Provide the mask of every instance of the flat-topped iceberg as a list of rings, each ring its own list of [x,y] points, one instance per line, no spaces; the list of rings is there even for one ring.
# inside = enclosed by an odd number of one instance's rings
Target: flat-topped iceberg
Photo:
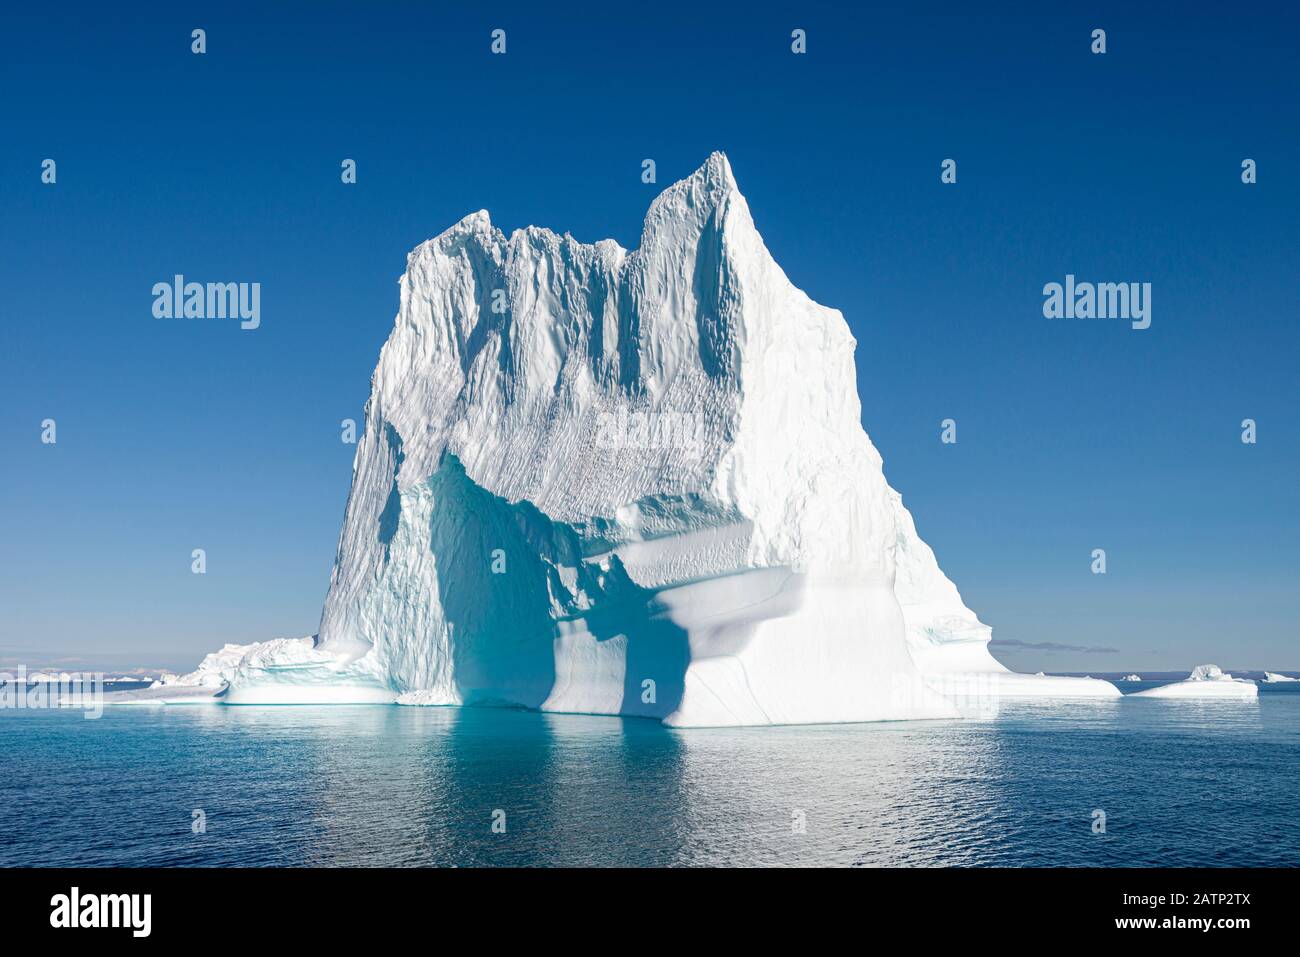
[[[247,647],[198,676],[222,673],[227,703],[396,701],[437,705],[509,705],[563,712],[651,716],[675,726],[773,724],[943,717],[959,714],[956,698],[1016,695],[1119,695],[1108,681],[1013,674],[988,653],[990,630],[967,608],[883,474],[881,457],[862,428],[854,365],[855,340],[840,312],[821,306],[791,284],[765,247],[722,153],[652,202],[636,251],[607,240],[590,245],[532,226],[505,236],[481,210],[415,249],[408,258],[395,326],[378,359],[319,636]]]
[[[1295,682],[1300,681],[1300,679],[1282,674],[1265,671],[1264,683],[1278,683]]]
[[[211,687],[171,685],[172,686],[157,686],[141,689],[117,690],[108,692],[103,695],[103,704],[118,706],[133,705],[215,705],[223,703],[219,690]]]
[[[311,704],[316,703],[391,703],[396,696],[390,689],[375,687],[372,676],[367,675],[360,688],[349,684],[347,667],[337,663],[337,656],[316,649],[316,636],[243,644],[229,644],[205,657],[194,671],[181,675],[164,673],[147,688],[112,692],[105,695],[105,703],[116,705],[145,704],[229,704],[227,692],[232,683],[238,682],[242,689],[239,703]],[[262,698],[259,689],[274,691]]]
[[[1134,693],[1133,697],[1224,698],[1240,698],[1257,696],[1259,691],[1254,681],[1238,679],[1220,669],[1216,664],[1197,665],[1185,680]]]

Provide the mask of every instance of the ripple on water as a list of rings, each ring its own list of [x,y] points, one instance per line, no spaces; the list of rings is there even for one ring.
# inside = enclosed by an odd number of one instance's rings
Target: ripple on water
[[[1288,821],[1300,776],[1300,695],[1262,695],[1257,702],[1205,702],[1147,699],[1006,704],[990,719],[784,728],[671,731],[651,721],[482,709],[367,707],[299,708],[119,708],[92,722],[71,711],[6,712],[1,715],[0,864],[91,865],[855,865],[859,866],[1042,865],[1281,865],[1294,863],[1300,843]],[[206,834],[190,830],[195,808],[206,814]],[[493,812],[504,811],[505,833],[493,833]],[[1094,811],[1105,812],[1105,833],[1093,832]]]

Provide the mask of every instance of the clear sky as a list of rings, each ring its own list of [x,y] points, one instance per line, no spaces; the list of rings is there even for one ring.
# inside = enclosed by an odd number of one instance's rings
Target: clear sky
[[[652,195],[724,149],[774,258],[815,300],[842,310],[856,334],[863,421],[923,535],[1014,668],[1045,671],[1180,670],[1208,660],[1233,668],[1300,669],[1297,404],[1300,114],[1294,11],[1122,3],[857,10],[801,4],[591,4],[582,15],[560,15],[552,5],[336,4],[73,4],[5,10],[0,35],[0,664],[186,668],[219,645],[315,632],[349,486],[354,447],[339,441],[339,420],[361,417],[373,366],[393,320],[406,250],[481,207],[505,230],[534,224],[634,247]],[[201,281],[261,282],[261,327],[153,318],[151,287],[179,273]],[[1043,318],[1043,286],[1071,273],[1081,280],[1152,282],[1152,324]],[[357,160],[358,183],[340,183],[342,159]],[[191,575],[192,549],[207,550],[207,574]],[[505,56],[488,50],[495,27],[508,31]],[[957,444],[940,443],[942,419],[957,420]],[[642,159],[657,161],[658,185],[641,183]],[[57,444],[41,444],[41,420],[57,420]],[[1107,575],[1091,574],[1092,549],[1106,549]],[[207,53],[190,53],[193,28],[207,29]],[[807,30],[807,54],[791,54],[792,29]],[[943,159],[957,160],[957,184],[939,182]],[[1258,443],[1242,444],[1242,419],[1258,421]],[[1257,161],[1258,183],[1241,183],[1242,159]],[[1095,27],[1107,30],[1107,53],[1089,52]],[[43,159],[57,160],[57,183],[41,184]]]

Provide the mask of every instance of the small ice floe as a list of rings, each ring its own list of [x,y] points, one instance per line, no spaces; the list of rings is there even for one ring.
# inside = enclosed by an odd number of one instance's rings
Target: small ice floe
[[[1237,679],[1221,670],[1216,664],[1198,665],[1185,680],[1134,693],[1132,697],[1223,698],[1241,698],[1258,696],[1258,689],[1255,682],[1243,679]]]
[[[179,686],[175,685],[159,686],[156,681],[151,687],[142,689],[122,690],[109,691],[103,695],[103,704],[109,706],[174,705],[217,705],[222,703],[222,697],[211,687]]]

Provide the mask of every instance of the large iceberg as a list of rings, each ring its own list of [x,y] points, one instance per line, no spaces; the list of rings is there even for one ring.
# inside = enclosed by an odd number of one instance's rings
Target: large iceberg
[[[1107,681],[1011,674],[988,651],[990,631],[964,604],[883,474],[881,457],[861,426],[852,334],[839,311],[819,305],[790,283],[761,240],[725,156],[715,152],[700,169],[653,200],[635,252],[608,240],[589,245],[534,226],[505,236],[481,210],[413,250],[400,284],[400,311],[375,371],[337,555],[318,637],[248,648],[227,674],[229,703],[393,701],[422,704],[523,706],[551,711],[652,716],[676,726],[783,724],[954,716],[964,695],[1119,695]]]

